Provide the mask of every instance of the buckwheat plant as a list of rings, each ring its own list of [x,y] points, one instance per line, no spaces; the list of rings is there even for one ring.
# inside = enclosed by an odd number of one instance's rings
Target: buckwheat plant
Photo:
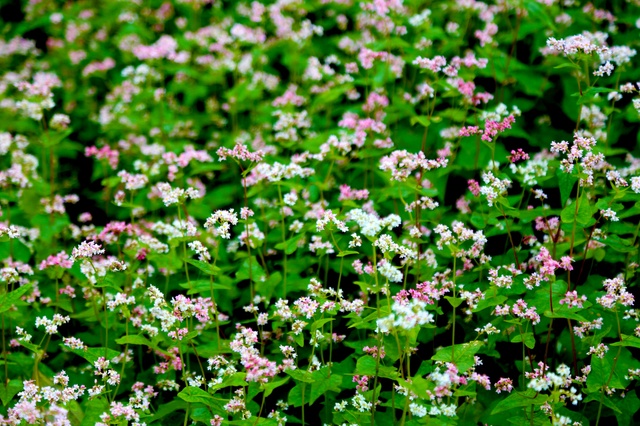
[[[413,0],[174,0],[78,2],[44,0],[0,2],[0,423],[12,425],[454,425],[564,425],[635,424],[640,422],[640,311],[637,307],[640,257],[640,3],[636,0],[613,2],[464,0],[448,2]]]

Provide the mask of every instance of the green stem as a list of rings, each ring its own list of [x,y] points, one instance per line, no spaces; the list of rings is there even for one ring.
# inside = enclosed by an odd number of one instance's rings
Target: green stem
[[[287,288],[287,256],[286,251],[283,254],[283,293],[282,298],[286,300]],[[286,240],[286,230],[285,226],[284,215],[281,215],[282,242],[284,243]],[[278,184],[277,186],[281,209],[284,207],[284,201],[282,195],[281,186]]]

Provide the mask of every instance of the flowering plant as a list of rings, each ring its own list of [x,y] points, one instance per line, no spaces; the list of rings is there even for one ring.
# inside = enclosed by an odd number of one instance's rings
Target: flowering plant
[[[81,2],[42,1],[0,2],[0,321],[2,327],[0,423],[68,425],[255,424],[417,425],[428,424],[534,424],[577,425],[639,422],[640,312],[635,306],[640,250],[640,73],[638,63],[640,2],[630,1],[604,9],[595,4],[553,0],[425,2],[414,0],[282,0],[229,2],[202,0]]]

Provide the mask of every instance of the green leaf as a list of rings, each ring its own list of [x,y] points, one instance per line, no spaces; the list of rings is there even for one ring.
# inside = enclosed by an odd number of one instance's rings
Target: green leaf
[[[295,252],[298,248],[298,244],[305,234],[301,233],[294,236],[283,242],[275,245],[277,250],[283,250],[287,254],[291,254]]]
[[[175,399],[169,402],[161,404],[155,414],[152,418],[153,423],[154,422],[159,420],[174,412],[175,411],[182,410],[186,411],[188,406],[188,402],[181,400]]]
[[[568,205],[561,211],[561,219],[563,223],[573,223],[575,219],[578,225],[586,226],[589,224],[595,211],[595,206],[592,206],[587,198],[581,196],[579,201],[574,201],[574,203]],[[579,202],[576,210],[575,202]]]
[[[220,383],[209,388],[213,390],[220,389],[227,387],[234,387],[247,386],[248,382],[244,379],[246,378],[246,373],[242,372],[238,372],[230,376],[226,376],[221,383]]]
[[[618,396],[611,398],[613,403],[620,411],[620,413],[616,413],[616,417],[619,425],[626,424],[633,424],[633,418],[640,408],[640,400],[635,392],[628,392],[625,397]]]
[[[453,361],[458,368],[459,371],[465,371],[472,367],[475,363],[474,356],[484,344],[482,341],[473,341],[472,342],[446,347],[440,350],[433,355],[431,359],[434,360],[449,362]]]
[[[27,284],[20,287],[9,293],[6,293],[0,296],[0,313],[5,312],[12,308],[13,305],[19,301],[21,297],[27,293],[32,288],[32,284]]]
[[[479,312],[489,307],[496,306],[502,304],[506,299],[507,301],[507,296],[501,295],[485,297],[485,299],[481,299],[477,304],[476,308],[471,311],[475,312]]]
[[[292,405],[295,407],[299,407],[303,405],[303,394],[304,396],[304,404],[308,404],[310,399],[310,387],[307,383],[301,382],[303,383],[298,383],[295,387],[290,390],[288,397],[288,404]]]
[[[370,355],[366,355],[358,359],[356,366],[356,374],[360,375],[375,376],[384,377],[386,378],[397,379],[398,375],[399,375],[396,369],[392,367],[385,366]]]
[[[616,349],[610,349],[602,359],[594,355],[591,356],[591,365],[592,369],[587,379],[587,388],[589,392],[600,392],[601,388],[606,385],[611,388],[624,389],[628,385],[629,380],[624,378],[628,372],[629,366],[633,366],[636,362],[636,360],[628,349],[620,347]],[[620,357],[616,356],[620,350]]]
[[[608,237],[604,241],[607,247],[611,248],[611,249],[621,253],[629,253],[635,251],[635,247],[631,246],[632,241],[628,239],[622,239],[617,235],[612,233],[606,236]]]
[[[322,395],[329,391],[333,391],[339,393],[341,389],[342,380],[343,376],[331,373],[330,368],[326,366],[312,373],[315,379],[315,380],[311,386],[310,399],[309,403],[312,404]]]
[[[214,405],[215,398],[207,392],[202,389],[192,386],[186,386],[183,390],[179,392],[177,396],[181,399],[187,402],[192,403],[202,403],[208,406]]]
[[[276,290],[276,288],[283,280],[282,275],[280,271],[276,271],[271,273],[267,279],[261,282],[256,283],[255,288],[256,293],[262,295],[266,300],[270,300]],[[289,282],[291,283],[294,276],[290,275],[291,278]],[[290,288],[294,287],[293,284]]]
[[[613,399],[608,396],[603,396],[602,401],[603,405],[608,407],[612,409],[616,416],[623,413],[622,412],[618,405],[614,403]],[[593,392],[584,399],[584,404],[592,401],[596,401],[600,402],[602,395],[598,392]]]
[[[576,321],[585,322],[590,322],[586,318],[578,314],[575,309],[568,308],[560,304],[561,307],[557,308],[554,305],[554,311],[546,310],[544,312],[544,316],[548,318],[558,318],[571,319]]]
[[[129,335],[116,339],[116,343],[123,345],[131,344],[151,347],[155,346],[148,339],[143,336],[139,335]]]
[[[376,363],[377,365],[376,359],[369,355],[365,355],[358,359],[356,366],[356,374],[361,375],[374,376],[377,374],[376,369]]]
[[[275,389],[285,384],[289,381],[290,377],[286,377],[279,380],[275,380],[264,385],[264,396],[265,398],[269,396]]]
[[[529,14],[531,21],[538,22],[542,22],[546,25],[545,29],[549,29],[555,31],[556,27],[553,20],[552,20],[548,11],[542,4],[535,1],[525,1],[524,5]]]
[[[410,123],[412,127],[413,126],[417,123],[418,123],[425,127],[429,127],[431,125],[431,121],[428,117],[422,116],[415,116],[410,119]]]
[[[337,254],[336,256],[339,257],[343,257],[355,254],[359,254],[359,252],[350,250],[345,250],[347,251],[342,251]]]
[[[296,344],[301,347],[304,347],[304,336],[302,332],[298,333],[292,333],[294,332],[288,334],[291,336]]]
[[[247,280],[251,276],[252,281],[257,282],[261,280],[265,275],[264,271],[255,257],[256,256],[252,256],[250,260],[246,258],[236,273],[236,279],[241,280]]]
[[[311,333],[314,334],[316,330],[320,329],[324,326],[323,325],[328,323],[334,320],[336,318],[325,318],[314,321],[311,325]]]
[[[571,68],[578,69],[576,70],[581,70],[580,66],[579,66],[576,64],[569,62],[567,62],[554,67],[554,69]]]
[[[198,260],[191,259],[187,259],[186,262],[198,268],[198,269],[206,274],[211,275],[216,275],[220,273],[220,268],[211,264]]]
[[[102,421],[100,417],[103,413],[108,412],[109,408],[109,403],[105,398],[101,397],[90,399],[85,403],[83,405],[85,409],[85,414],[79,426],[93,426],[97,424]]]
[[[74,129],[67,129],[61,132],[45,132],[42,134],[41,141],[43,147],[47,148],[52,147],[58,144],[72,133]]]
[[[216,290],[231,290],[231,286],[223,284],[217,281],[217,280],[212,283],[209,279],[203,279],[201,280],[193,280],[189,283],[182,283],[178,285],[185,289],[189,289],[188,293],[189,295],[193,294],[202,293],[210,295],[211,289]]]
[[[0,385],[0,399],[5,407],[9,404],[15,395],[23,389],[23,382],[17,379],[13,379],[4,385]]]
[[[559,188],[560,192],[561,200],[561,205],[564,206],[568,200],[570,196],[574,186],[578,179],[575,175],[564,172],[559,168],[556,171],[556,175],[558,179]]]
[[[20,345],[29,350],[35,353],[35,354],[39,354],[41,351],[40,347],[38,345],[28,342],[21,340],[19,340]]]
[[[286,373],[298,382],[312,383],[316,380],[315,379],[311,373],[305,370],[295,369],[297,370],[287,370]]]
[[[110,288],[120,292],[122,292],[122,287],[118,284],[117,280],[114,280],[112,276],[106,276],[102,279],[97,281],[94,285],[94,287],[99,288]]]
[[[530,388],[529,390],[522,392],[516,391],[500,402],[493,407],[491,414],[495,414],[510,410],[515,408],[528,407],[532,405],[539,406],[545,403],[548,397],[549,396],[543,394],[539,394]]]
[[[511,340],[512,343],[522,342],[524,338],[524,343],[529,349],[533,349],[535,345],[535,338],[532,332],[527,332],[523,334],[525,335],[519,334],[515,335]]]
[[[464,300],[465,299],[449,296],[445,296],[445,299],[450,303],[452,307],[456,308],[461,305]]]
[[[610,344],[610,346],[618,346],[631,347],[640,348],[640,338],[636,337],[637,336],[625,335],[624,334],[620,337],[622,337],[622,341],[620,341]]]
[[[98,348],[76,349],[68,349],[69,351],[86,359],[89,363],[93,364],[101,357],[105,357],[108,361],[120,355],[120,352],[112,349],[108,349],[103,347],[96,347]]]

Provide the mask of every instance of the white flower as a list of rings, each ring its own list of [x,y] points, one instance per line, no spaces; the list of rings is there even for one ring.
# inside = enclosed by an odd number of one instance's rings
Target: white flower
[[[416,403],[411,403],[409,407],[409,409],[412,415],[419,417],[423,417],[427,415],[427,411],[426,407],[423,406]]]
[[[235,225],[238,223],[238,219],[237,215],[234,211],[234,209],[227,210],[218,210],[207,219],[204,225],[207,229],[214,226],[216,223],[221,225],[215,229],[220,236],[225,239],[230,239],[230,225]]]
[[[105,250],[98,244],[93,241],[88,240],[83,242],[77,247],[73,249],[71,259],[83,258],[91,258],[97,255],[104,254]]]
[[[619,220],[615,211],[614,211],[610,208],[609,208],[605,210],[601,210],[600,212],[602,216],[612,221],[619,221]]]
[[[360,394],[356,394],[352,399],[352,404],[357,411],[362,412],[367,412],[371,410],[372,404],[366,400],[364,396]]]

